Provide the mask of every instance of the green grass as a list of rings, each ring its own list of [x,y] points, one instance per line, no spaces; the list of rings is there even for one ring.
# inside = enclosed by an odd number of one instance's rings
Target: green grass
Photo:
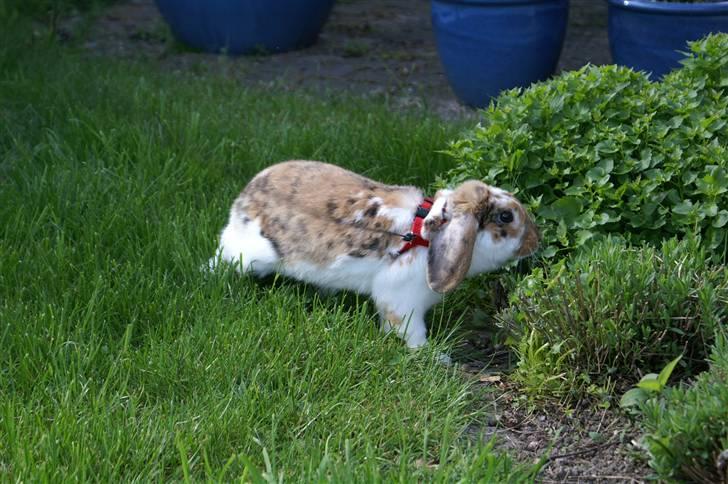
[[[410,354],[396,338],[385,338],[377,331],[375,314],[367,300],[350,295],[323,296],[296,282],[278,279],[259,281],[229,273],[208,274],[199,270],[213,252],[231,202],[248,179],[265,165],[291,157],[330,161],[388,182],[429,184],[449,163],[436,152],[460,127],[423,114],[395,115],[381,102],[247,90],[232,81],[159,73],[154,66],[125,64],[103,59],[86,60],[72,51],[29,37],[17,17],[0,32],[0,393],[0,479],[17,481],[118,480],[261,480],[328,481],[530,479],[533,467],[516,467],[511,460],[463,436],[465,427],[478,421],[482,414],[461,375],[436,363],[433,350]],[[431,319],[452,329],[451,315],[439,308]]]

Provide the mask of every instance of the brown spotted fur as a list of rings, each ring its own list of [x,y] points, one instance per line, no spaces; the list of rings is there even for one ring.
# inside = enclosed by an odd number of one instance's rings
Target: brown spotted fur
[[[387,251],[401,247],[401,233],[406,231],[408,227],[393,227],[391,218],[379,215],[380,207],[405,207],[409,200],[422,198],[421,191],[414,187],[385,185],[333,165],[307,161],[291,161],[269,167],[253,178],[234,203],[234,210],[259,221],[263,236],[270,240],[282,259],[288,261],[302,260],[320,264],[329,263],[343,253],[353,257],[384,256]],[[417,204],[408,208],[414,213]],[[381,203],[372,202],[376,198],[382,199]]]

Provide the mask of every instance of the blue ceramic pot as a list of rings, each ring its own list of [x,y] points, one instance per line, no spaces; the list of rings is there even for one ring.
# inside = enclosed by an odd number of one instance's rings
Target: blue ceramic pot
[[[679,3],[657,2],[649,0],[608,0],[608,7],[610,48],[614,62],[638,70],[651,72],[655,79],[679,66],[679,61],[688,49],[686,42],[699,39],[712,32],[728,32],[728,0],[712,3]]]
[[[159,10],[175,36],[181,41],[193,47],[215,53],[224,52],[232,55],[265,52],[280,52],[308,46],[314,43],[333,6],[334,0],[155,0]]]
[[[554,73],[562,47],[568,16],[568,0],[432,0],[432,20],[439,56],[450,84],[458,98],[467,105],[483,107],[502,90],[521,86],[525,87],[536,81],[544,80]]]

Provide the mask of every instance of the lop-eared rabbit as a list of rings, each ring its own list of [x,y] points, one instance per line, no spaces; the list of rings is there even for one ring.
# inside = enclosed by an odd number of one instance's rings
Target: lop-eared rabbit
[[[323,288],[352,290],[372,297],[380,314],[383,332],[396,331],[411,349],[426,344],[425,315],[429,308],[440,301],[443,294],[453,290],[465,277],[497,269],[510,260],[531,255],[538,247],[538,231],[519,201],[507,192],[475,180],[469,180],[452,189],[438,191],[433,199],[426,199],[419,188],[382,184],[333,165],[312,161],[288,161],[265,168],[251,180],[233,204],[227,225],[222,232],[217,256],[210,261],[213,268],[220,259],[233,264],[240,270],[263,276],[275,271]]]

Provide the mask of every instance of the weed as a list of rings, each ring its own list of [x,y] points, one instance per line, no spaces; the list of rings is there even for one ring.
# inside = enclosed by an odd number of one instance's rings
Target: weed
[[[727,455],[728,445],[728,346],[725,332],[720,332],[710,359],[711,365],[710,370],[700,375],[692,385],[683,385],[666,389],[657,396],[647,399],[641,407],[646,434],[641,441],[650,456],[649,463],[663,479],[706,483],[725,482],[728,477]]]
[[[635,388],[631,389],[624,394],[620,401],[620,407],[627,409],[637,406],[645,402],[648,398],[660,395],[667,387],[667,383],[678,362],[682,359],[682,354],[668,363],[658,374],[650,373],[642,377]]]
[[[361,41],[352,40],[346,42],[343,47],[342,57],[362,57],[368,54],[369,48],[368,44]]]
[[[591,386],[593,392],[619,384],[615,390],[641,377],[641,368],[655,368],[684,353],[680,374],[694,374],[702,369],[716,330],[725,321],[728,298],[728,268],[710,265],[704,250],[696,239],[666,241],[660,250],[647,246],[638,249],[615,239],[607,239],[549,267],[536,269],[521,282],[511,298],[511,307],[499,315],[500,322],[520,336],[519,353],[522,359],[517,374],[522,383],[536,382],[525,387],[531,394],[562,398],[565,393],[584,395]]]

